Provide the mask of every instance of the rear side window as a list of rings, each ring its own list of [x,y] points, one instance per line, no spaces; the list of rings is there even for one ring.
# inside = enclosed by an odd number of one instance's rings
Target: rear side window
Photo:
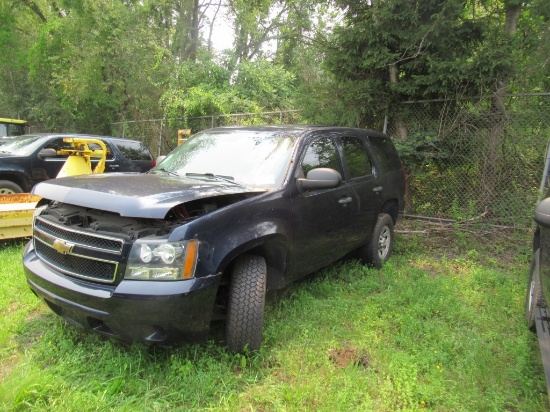
[[[400,170],[401,166],[400,159],[394,145],[388,137],[372,137],[372,135],[369,139],[371,146],[375,152],[377,157],[382,165],[383,169],[387,171]]]
[[[351,180],[352,179],[372,174],[372,164],[368,154],[366,146],[360,138],[350,136],[346,136],[341,138],[343,152],[350,176]]]
[[[133,141],[118,141],[114,143],[123,154],[126,159],[131,160],[152,160],[152,156],[147,148],[141,142]]]
[[[114,158],[111,147],[110,146],[107,142],[104,141],[105,147],[106,145],[107,152],[106,156],[106,160],[111,160]],[[92,150],[102,150],[101,146],[95,143],[88,143],[88,148]]]

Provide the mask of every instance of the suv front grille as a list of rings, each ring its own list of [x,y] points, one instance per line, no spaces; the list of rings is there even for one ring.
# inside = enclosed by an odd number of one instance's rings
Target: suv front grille
[[[52,223],[41,217],[36,217],[33,232],[35,250],[38,256],[43,262],[67,275],[101,283],[114,283],[124,244],[124,240],[112,237],[102,236]]]
[[[117,264],[110,262],[104,262],[67,254],[62,254],[58,252],[44,243],[40,242],[35,242],[35,248],[36,252],[41,259],[52,266],[69,275],[89,279],[94,279],[98,281],[111,283],[116,272]]]
[[[108,250],[120,254],[122,250],[123,242],[119,239],[114,239],[102,237],[81,232],[61,226],[55,225],[40,218],[35,221],[35,230],[44,231],[54,236],[63,238],[65,240],[75,243],[84,245],[101,250]]]

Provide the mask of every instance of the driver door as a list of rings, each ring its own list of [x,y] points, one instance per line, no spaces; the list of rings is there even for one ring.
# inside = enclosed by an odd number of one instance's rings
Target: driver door
[[[314,271],[332,262],[345,255],[349,250],[349,244],[354,225],[353,216],[357,214],[358,201],[357,196],[352,188],[344,179],[339,187],[327,189],[303,191],[299,189],[297,195],[292,198],[292,207],[294,218],[294,235],[293,244],[294,248],[293,271],[292,277],[297,278]],[[301,163],[297,166],[297,177],[306,177],[309,170],[320,167],[334,169],[344,176],[341,158],[333,136],[325,135],[314,140],[306,147],[301,158]]]

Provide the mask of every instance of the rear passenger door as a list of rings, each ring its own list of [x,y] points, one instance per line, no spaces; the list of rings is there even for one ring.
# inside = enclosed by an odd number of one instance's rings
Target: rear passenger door
[[[366,142],[366,137],[355,136],[351,135],[343,135],[339,137],[338,141],[344,164],[345,174],[350,189],[354,194],[354,198],[357,202],[352,218],[354,222],[354,229],[349,235],[350,237],[349,242],[355,246],[359,246],[369,241],[376,222],[378,213],[381,207],[381,195],[382,187],[380,186],[374,161]]]

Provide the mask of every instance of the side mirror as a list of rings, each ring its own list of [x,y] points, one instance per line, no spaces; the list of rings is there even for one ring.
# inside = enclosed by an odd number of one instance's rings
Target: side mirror
[[[334,188],[339,186],[342,182],[342,178],[339,172],[333,169],[329,168],[317,168],[309,171],[306,178],[301,178],[297,179],[298,184],[301,189],[306,190],[316,190]]]
[[[57,152],[55,149],[51,148],[46,148],[39,151],[38,156],[41,160],[48,158],[52,158],[57,157]]]
[[[537,206],[535,210],[534,219],[537,224],[546,228],[550,228],[550,197],[541,201]]]

